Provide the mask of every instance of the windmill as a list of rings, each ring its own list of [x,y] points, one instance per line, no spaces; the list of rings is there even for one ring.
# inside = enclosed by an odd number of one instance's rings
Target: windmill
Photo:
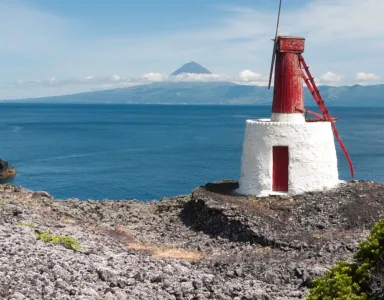
[[[332,129],[335,137],[339,144],[348,162],[349,167],[352,178],[354,178],[354,170],[352,162],[348,152],[342,140],[334,123],[337,119],[331,117],[323,99],[317,86],[314,81],[314,79],[311,74],[307,65],[301,53],[296,53],[298,59],[300,63],[301,75],[308,88],[319,108],[322,114],[316,113],[307,109],[302,109],[300,106],[295,108],[300,112],[304,112],[313,115],[317,117],[316,119],[307,119],[306,122],[313,122],[320,121],[331,122]],[[270,89],[271,85],[272,78],[274,66],[275,66],[276,58],[279,54],[279,39],[285,37],[279,37],[278,33],[282,3],[282,0],[280,0],[278,13],[276,31],[274,41],[272,57],[269,80],[268,89]],[[275,89],[279,89],[281,82],[278,78],[275,82]],[[274,99],[275,102],[275,96]]]
[[[257,195],[276,193],[283,193],[294,194],[316,190],[326,187],[334,187],[339,183],[337,165],[337,159],[334,138],[337,140],[348,162],[352,178],[354,174],[353,164],[336,128],[335,124],[336,118],[332,118],[316,85],[302,54],[305,47],[305,41],[304,37],[282,36],[278,34],[282,1],[280,0],[272,57],[268,88],[270,89],[274,70],[275,72],[271,119],[247,120],[245,138],[243,146],[242,164],[239,193]],[[319,108],[321,113],[317,113],[304,108],[303,80],[307,86]],[[308,114],[316,118],[307,118]]]

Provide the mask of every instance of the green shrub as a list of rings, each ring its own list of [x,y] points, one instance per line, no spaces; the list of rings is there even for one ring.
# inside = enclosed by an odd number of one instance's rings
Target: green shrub
[[[5,204],[5,200],[4,199],[0,199],[0,207],[4,206]]]
[[[69,249],[76,250],[80,250],[81,246],[78,241],[74,238],[69,236],[66,236],[54,235],[48,232],[44,232],[40,233],[36,233],[37,238],[45,242],[45,243],[60,244]]]
[[[19,222],[15,224],[18,226],[22,226],[31,227],[31,228],[35,226],[31,223],[29,222]]]
[[[324,276],[313,281],[314,287],[310,292],[311,293],[307,296],[307,300],[364,300],[368,299],[366,294],[361,291],[360,283],[360,279],[357,273],[357,265],[344,262],[339,262],[336,266],[332,267],[332,269],[326,272]]]
[[[353,300],[376,299],[384,299],[384,245],[384,219],[374,225],[368,238],[360,243],[357,251],[354,255],[354,263],[340,262],[330,270],[326,272],[324,276],[313,281],[314,286],[307,297],[307,300]]]
[[[81,247],[78,241],[73,237],[67,236],[62,236],[64,237],[60,237],[60,243],[65,247],[69,249],[76,250],[80,250],[81,248]]]
[[[367,264],[371,267],[376,265],[381,259],[384,253],[384,219],[375,224],[368,238],[360,243],[358,250],[354,256],[356,260],[362,264]]]

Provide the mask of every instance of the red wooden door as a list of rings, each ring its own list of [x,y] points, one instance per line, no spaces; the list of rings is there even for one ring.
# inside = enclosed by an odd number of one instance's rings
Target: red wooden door
[[[277,191],[288,192],[288,180],[289,152],[287,146],[273,146],[273,179],[272,190]]]

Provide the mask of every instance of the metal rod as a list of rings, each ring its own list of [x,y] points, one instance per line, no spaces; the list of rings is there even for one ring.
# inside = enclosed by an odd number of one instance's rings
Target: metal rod
[[[277,38],[279,25],[280,19],[280,15],[282,4],[282,0],[280,0],[279,7],[277,22],[275,37],[275,39]],[[275,41],[276,43],[276,40]]]
[[[274,45],[273,49],[271,65],[270,72],[268,88],[269,90],[271,86],[272,75],[273,73],[274,62],[275,64],[275,59],[277,48],[277,41],[278,31],[280,19],[280,15],[282,4],[282,0],[280,0],[279,5],[278,15],[276,29],[274,41]]]

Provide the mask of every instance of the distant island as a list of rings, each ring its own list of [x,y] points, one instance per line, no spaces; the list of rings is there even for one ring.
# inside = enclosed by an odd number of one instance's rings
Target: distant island
[[[130,87],[118,88],[67,95],[49,97],[12,100],[12,102],[35,103],[87,103],[136,104],[172,104],[205,105],[269,105],[272,99],[273,89],[269,89],[265,86],[259,86],[238,84],[231,82],[174,82],[160,82],[148,84],[138,85]],[[328,106],[348,106],[361,107],[367,106],[384,107],[384,84],[365,86],[360,85],[346,86],[319,86],[320,91]],[[209,70],[195,62],[190,62],[175,70],[170,76],[176,76],[184,74],[212,74]],[[315,102],[306,87],[304,90],[306,105],[315,105]]]

